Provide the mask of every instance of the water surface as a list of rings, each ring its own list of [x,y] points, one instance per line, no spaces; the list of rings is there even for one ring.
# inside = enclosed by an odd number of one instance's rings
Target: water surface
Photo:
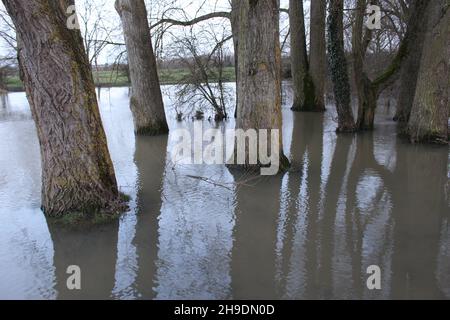
[[[284,124],[283,136],[285,152],[293,162],[293,169],[284,175],[254,179],[250,176],[229,171],[225,166],[185,165],[172,163],[170,153],[176,142],[172,136],[134,137],[127,87],[101,91],[100,108],[121,191],[131,196],[130,209],[117,223],[81,231],[68,230],[48,224],[40,209],[40,167],[39,148],[35,129],[24,93],[10,93],[0,107],[0,298],[39,299],[137,299],[328,299],[450,298],[450,218],[448,148],[409,145],[397,139],[395,125],[390,120],[393,110],[379,109],[376,132],[353,136],[336,136],[334,114],[294,114],[289,109],[291,98],[287,87],[283,110]],[[73,292],[66,289],[66,270],[69,265],[79,265],[82,271],[82,290]],[[382,269],[382,290],[372,292],[366,288],[366,268],[376,264]],[[194,126],[191,118],[181,124],[174,121],[173,87],[164,87],[171,129]],[[205,127],[216,125],[207,118],[203,122]],[[222,128],[234,127],[233,121],[228,121]]]

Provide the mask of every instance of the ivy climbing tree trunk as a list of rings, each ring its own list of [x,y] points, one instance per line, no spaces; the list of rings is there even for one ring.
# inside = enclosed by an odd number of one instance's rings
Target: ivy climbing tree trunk
[[[147,18],[147,12],[144,0],[116,0],[115,7],[121,18],[128,57],[132,89],[132,95],[130,104],[134,119],[135,131],[138,134],[155,135],[168,133],[168,129],[157,70],[156,61],[152,46],[149,25]]]
[[[238,73],[239,77],[238,88],[239,103],[236,127],[243,130],[254,129],[274,129],[279,130],[279,150],[272,150],[272,153],[278,153],[281,171],[289,167],[289,162],[283,153],[282,132],[281,95],[281,52],[279,38],[279,0],[241,0],[240,4],[239,17]]]
[[[65,13],[69,5],[74,5],[74,0],[62,0],[58,1],[48,0],[2,0],[16,28],[19,41],[19,50],[18,55],[22,79],[24,84],[37,130],[40,146],[42,166],[42,209],[49,216],[62,216],[71,213],[94,213],[99,211],[113,213],[123,209],[119,196],[113,165],[110,157],[97,103],[92,73],[79,30],[69,30]]]
[[[450,6],[448,0],[435,0],[430,3],[427,31],[418,78],[416,91],[408,127],[408,133],[412,142],[428,142],[442,144],[447,144],[449,139],[448,125],[449,111],[449,102],[450,80],[449,68],[450,46]]]
[[[337,132],[352,132],[356,131],[353,113],[351,106],[351,96],[349,79],[347,67],[347,62],[344,49],[343,12],[344,8],[343,0],[330,0],[329,6],[328,27],[328,44],[329,62],[334,90],[334,92],[338,117],[338,123]]]
[[[303,1],[295,0],[290,0],[289,5],[289,15],[291,34],[291,69],[293,81],[293,86],[294,102],[292,108],[293,111],[315,111],[315,90],[312,78],[309,72],[309,66],[307,52],[304,15],[303,6]]]
[[[312,77],[315,90],[315,102],[314,107],[315,111],[325,111],[325,89],[327,69],[326,42],[326,0],[315,0],[311,2],[310,40],[310,68],[309,70]]]

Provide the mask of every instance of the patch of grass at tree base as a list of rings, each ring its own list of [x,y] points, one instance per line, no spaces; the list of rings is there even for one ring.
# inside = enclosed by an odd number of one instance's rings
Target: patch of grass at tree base
[[[107,225],[118,221],[123,214],[129,210],[127,203],[131,200],[131,197],[123,193],[120,193],[120,203],[115,210],[106,212],[102,211],[77,212],[67,213],[60,217],[47,217],[48,222],[54,225],[77,230],[90,228],[98,226]]]

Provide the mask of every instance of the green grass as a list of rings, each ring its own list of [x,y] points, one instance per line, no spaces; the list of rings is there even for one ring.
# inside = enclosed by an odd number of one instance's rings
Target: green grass
[[[22,88],[22,83],[19,77],[20,76],[11,76],[6,78],[6,82],[7,88]]]
[[[185,78],[189,76],[189,70],[185,69],[164,69],[159,71],[159,76],[161,84],[176,84],[182,82]],[[235,72],[234,67],[228,67],[224,69],[223,74],[223,78],[225,82],[230,82],[235,80]],[[210,74],[211,81],[218,81],[214,74]]]
[[[122,85],[126,85],[128,84],[128,80],[126,74],[120,72],[108,71],[93,71],[94,82],[98,85],[106,86],[111,85],[118,86]]]
[[[93,75],[95,83],[104,87],[123,86],[128,86],[129,82],[125,73],[112,71],[98,71],[100,72],[93,71]],[[163,69],[159,71],[160,83],[164,85],[175,84],[182,82],[189,74],[188,69]],[[18,76],[10,76],[6,78],[6,84],[9,91],[20,91],[24,89],[21,81]],[[235,72],[234,67],[226,67],[224,71],[223,77],[226,82],[230,82],[235,81]],[[211,76],[211,82],[216,80],[213,74]]]

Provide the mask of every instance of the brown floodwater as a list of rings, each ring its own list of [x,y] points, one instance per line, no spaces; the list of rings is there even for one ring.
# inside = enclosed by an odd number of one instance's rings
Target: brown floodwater
[[[287,86],[283,110],[284,123],[283,136],[285,153],[293,162],[292,170],[285,174],[273,177],[255,177],[230,171],[223,165],[182,165],[171,161],[171,150],[177,142],[172,136],[134,137],[127,88],[102,89],[100,102],[101,112],[121,191],[131,196],[130,209],[117,223],[83,230],[70,230],[48,224],[40,209],[40,157],[36,132],[24,93],[12,93],[3,98],[0,111],[0,298],[7,299],[270,299],[361,299],[450,298],[450,192],[449,148],[407,144],[397,138],[395,125],[391,120],[393,110],[381,106],[377,116],[375,132],[356,135],[335,135],[335,117],[331,106],[326,114],[294,114],[289,109],[291,101]],[[174,87],[163,87],[171,129],[194,126],[191,119],[181,123],[174,122]],[[81,291],[69,291],[66,286],[67,268],[70,264],[81,267]],[[381,268],[381,290],[368,290],[366,283],[368,278],[367,269],[371,264]],[[215,127],[207,118],[203,121],[205,127]],[[235,126],[231,120],[220,128]]]

